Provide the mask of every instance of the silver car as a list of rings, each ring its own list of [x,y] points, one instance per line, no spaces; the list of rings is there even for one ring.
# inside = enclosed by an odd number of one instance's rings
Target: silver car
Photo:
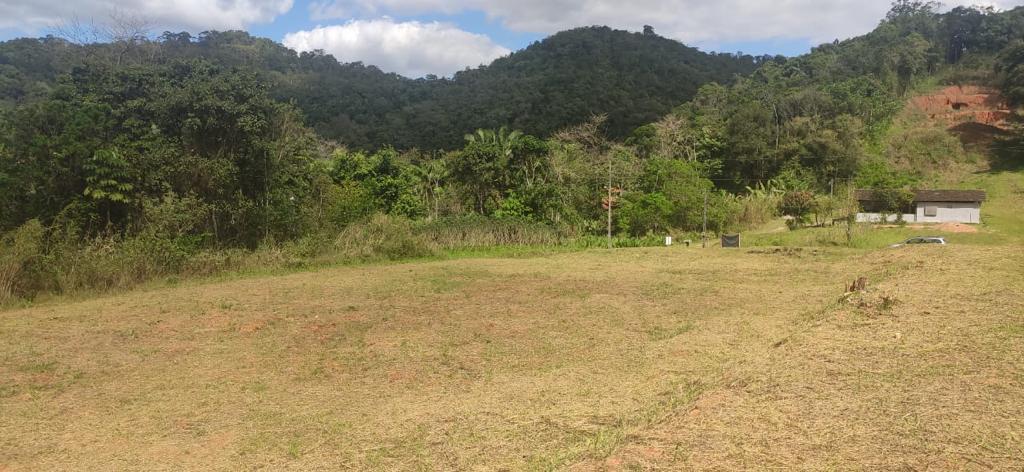
[[[906,245],[925,244],[931,244],[946,245],[947,243],[944,237],[914,237],[907,240],[901,243],[895,244],[889,247],[896,248],[901,247]]]

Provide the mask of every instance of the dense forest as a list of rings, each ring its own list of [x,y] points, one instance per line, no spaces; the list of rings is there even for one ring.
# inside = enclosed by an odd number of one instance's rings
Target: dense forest
[[[187,33],[165,33],[151,41],[144,32],[121,27],[108,42],[60,38],[22,39],[0,43],[0,102],[19,105],[46,96],[61,77],[80,67],[97,67],[101,57],[119,67],[139,67],[199,59],[221,68],[240,68],[255,73],[275,100],[294,103],[319,135],[353,148],[375,150],[389,145],[399,149],[451,149],[461,146],[463,135],[479,128],[510,127],[545,138],[557,130],[583,121],[596,114],[608,114],[607,132],[621,138],[638,126],[658,119],[673,107],[692,98],[700,86],[709,82],[729,83],[735,75],[751,73],[764,58],[705,53],[657,35],[649,28],[643,33],[631,33],[600,26],[564,31],[483,67],[457,72],[453,78],[428,77],[413,80],[359,63],[343,64],[319,50],[300,54],[268,39],[253,37],[243,31],[209,31],[194,37]]]
[[[983,83],[1000,88],[1018,106],[1024,98],[1024,7],[1005,12],[960,7],[941,14],[934,3],[902,0],[868,35],[823,45],[798,58],[756,58],[704,54],[647,31],[635,34],[590,27],[559,34],[492,64],[445,79],[408,79],[359,64],[342,64],[320,53],[295,54],[279,45],[241,33],[163,34],[157,41],[132,30],[96,44],[53,38],[13,40],[0,45],[0,231],[4,231],[5,271],[23,275],[0,284],[0,295],[121,286],[158,275],[232,268],[245,251],[309,258],[336,251],[363,257],[381,251],[400,257],[418,254],[423,245],[498,244],[579,240],[611,230],[623,238],[702,230],[706,206],[708,231],[730,231],[757,225],[783,212],[796,225],[850,214],[841,189],[856,184],[898,193],[924,176],[930,150],[943,145],[944,159],[957,159],[964,147],[944,132],[895,134],[893,122],[909,92],[932,83]],[[1007,147],[1020,156],[1020,143],[1010,136]]]

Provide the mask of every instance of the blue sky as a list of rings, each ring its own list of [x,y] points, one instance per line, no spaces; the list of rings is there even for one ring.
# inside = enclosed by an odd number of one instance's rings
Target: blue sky
[[[67,20],[102,23],[113,14],[145,19],[154,34],[165,30],[198,32],[210,29],[245,29],[256,35],[271,38],[297,50],[323,49],[344,62],[360,61],[414,78],[428,74],[449,75],[463,68],[484,64],[558,31],[578,26],[604,25],[636,32],[651,24],[659,34],[708,51],[795,55],[806,52],[815,44],[860,35],[874,28],[889,8],[890,0],[634,0],[627,2],[618,0],[95,0],[0,0],[0,39],[43,35]],[[946,1],[947,5],[986,3],[1002,10],[1022,5],[1024,0]]]

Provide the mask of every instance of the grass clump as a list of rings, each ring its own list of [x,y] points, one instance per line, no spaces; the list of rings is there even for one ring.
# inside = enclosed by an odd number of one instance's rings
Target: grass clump
[[[0,303],[4,303],[10,300],[16,292],[16,285],[24,280],[23,275],[35,259],[39,257],[43,248],[44,229],[38,220],[31,220],[18,228],[0,237]]]

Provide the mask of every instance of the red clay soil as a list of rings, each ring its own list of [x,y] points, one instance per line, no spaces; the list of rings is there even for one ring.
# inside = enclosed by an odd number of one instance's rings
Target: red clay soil
[[[1007,132],[1012,113],[1006,101],[996,90],[979,86],[966,85],[946,87],[933,94],[915,97],[910,100],[908,106],[923,113],[932,121],[947,128],[949,132],[957,136],[963,144],[985,146],[989,144],[997,137]]]
[[[1011,112],[1006,102],[997,91],[983,87],[967,85],[969,86],[949,86],[934,94],[921,96],[911,99],[910,105],[924,113],[931,119],[945,124],[952,127],[965,123],[977,123],[1004,129],[1007,125],[1007,119],[1011,116]]]

